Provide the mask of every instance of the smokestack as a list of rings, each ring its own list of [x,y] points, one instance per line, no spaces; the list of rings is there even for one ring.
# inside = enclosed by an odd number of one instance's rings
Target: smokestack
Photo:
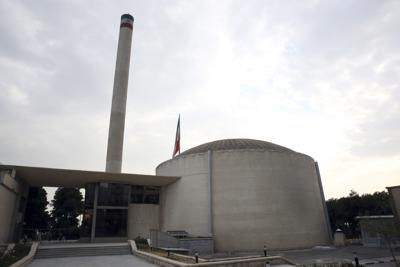
[[[129,14],[122,14],[121,19],[117,55],[113,91],[112,103],[110,120],[106,164],[106,172],[112,172],[119,173],[121,172],[122,162],[123,144],[125,120],[127,93],[130,60],[132,39],[132,35],[134,18]]]

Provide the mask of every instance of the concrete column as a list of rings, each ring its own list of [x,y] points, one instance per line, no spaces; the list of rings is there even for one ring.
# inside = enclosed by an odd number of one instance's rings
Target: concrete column
[[[130,14],[125,14],[121,16],[121,20],[116,63],[114,81],[113,94],[109,130],[106,165],[106,172],[112,172],[119,173],[121,172],[122,162],[123,144],[125,120],[127,94],[131,49],[133,25],[134,18]]]
[[[8,240],[9,243],[16,242],[18,241],[16,237],[16,232],[15,230],[19,222],[18,223],[17,219],[19,212],[19,207],[21,200],[21,193],[19,192],[17,193],[16,194],[16,200],[14,204],[14,207],[11,222],[9,233]]]
[[[93,206],[92,222],[91,231],[90,242],[93,243],[95,239],[95,232],[97,216],[97,212],[99,188],[99,183],[96,183],[95,186],[95,190]]]
[[[210,236],[213,236],[213,177],[212,172],[213,168],[212,161],[212,155],[213,155],[211,150],[209,150],[208,153],[208,169],[209,187],[209,230],[208,228]]]

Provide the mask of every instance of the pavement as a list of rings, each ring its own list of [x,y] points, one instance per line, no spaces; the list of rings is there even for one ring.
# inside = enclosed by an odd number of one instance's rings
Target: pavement
[[[311,264],[317,262],[325,262],[341,260],[346,261],[354,261],[354,252],[357,252],[357,254],[360,264],[372,264],[387,263],[393,260],[390,253],[389,249],[367,247],[361,246],[351,245],[353,246],[337,247],[317,247],[310,249],[300,250],[280,251],[276,251],[272,254],[283,256],[297,263],[302,264]],[[396,249],[395,254],[400,261],[400,249]]]
[[[354,261],[354,252],[357,252],[360,264],[370,267],[395,267],[395,265],[388,249],[374,248],[352,245],[354,246],[338,247],[316,247],[311,249],[280,251],[269,251],[268,255],[278,255],[283,256],[296,263],[299,264],[310,266],[316,263],[324,263],[342,261]],[[124,266],[136,267],[134,266],[146,267],[157,266],[132,255],[118,255],[114,256],[75,257],[44,259],[36,259],[28,266],[33,267],[42,267],[53,266],[62,267],[97,266],[101,267],[116,266],[126,267]],[[400,247],[394,251],[400,263]],[[230,257],[241,256],[245,256],[245,254],[240,254],[238,253],[234,255],[230,254]],[[226,257],[229,255],[224,255],[214,255],[214,258]],[[253,252],[246,255],[254,254]]]
[[[147,262],[135,256],[131,255],[117,255],[113,256],[99,256],[77,257],[54,258],[46,259],[37,259],[33,260],[31,264],[27,265],[30,267],[55,267],[53,266],[62,267],[78,267],[82,266],[89,267],[112,267],[116,266],[123,267],[152,267],[159,266]]]
[[[371,265],[371,267],[396,267],[394,262],[391,262],[387,263],[379,263]]]
[[[321,246],[308,249],[294,250],[268,251],[268,255],[277,256],[283,256],[295,263],[310,266],[316,263],[325,263],[341,261],[345,262],[354,261],[354,252],[357,252],[358,257],[360,264],[372,267],[394,267],[395,265],[389,249],[365,247],[360,245],[352,245],[350,246],[341,247],[325,246]],[[227,257],[251,256],[264,254],[260,251],[258,252],[234,253],[227,254],[225,253],[219,253],[207,256],[204,258],[211,258],[218,259]],[[394,250],[397,257],[399,263],[400,261],[400,247]]]

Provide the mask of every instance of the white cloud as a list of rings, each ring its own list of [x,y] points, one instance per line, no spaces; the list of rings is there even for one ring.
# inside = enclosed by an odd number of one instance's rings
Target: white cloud
[[[28,96],[20,89],[18,87],[14,86],[10,86],[8,90],[8,94],[9,98],[7,98],[17,106],[20,105],[27,105],[29,102]]]
[[[125,1],[118,4],[101,2],[94,6],[80,1],[37,2],[3,1],[0,8],[6,15],[1,17],[0,32],[7,39],[0,44],[0,90],[8,93],[0,95],[0,123],[7,122],[8,127],[0,131],[3,163],[104,170],[109,115],[118,33],[119,15],[130,11],[135,17],[132,58],[126,124],[123,168],[125,172],[153,173],[156,165],[171,156],[177,117],[181,112],[182,124],[182,145],[184,149],[215,139],[234,137],[256,138],[274,142],[310,155],[319,161],[327,197],[345,195],[353,188],[360,192],[372,192],[393,184],[398,169],[399,147],[399,77],[400,63],[398,26],[400,22],[400,5],[398,1],[308,1],[304,2],[288,1],[190,1]],[[15,22],[21,15],[30,23]]]

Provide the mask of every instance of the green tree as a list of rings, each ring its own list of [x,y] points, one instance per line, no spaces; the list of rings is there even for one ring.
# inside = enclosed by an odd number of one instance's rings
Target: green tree
[[[352,238],[359,237],[360,233],[357,221],[355,219],[356,216],[378,215],[388,215],[392,213],[389,194],[384,191],[371,194],[364,194],[360,196],[360,195],[352,189],[349,196],[337,199],[333,198],[327,201],[327,207],[330,221],[333,233],[338,227],[343,231],[347,238]]]
[[[48,229],[50,221],[50,216],[46,209],[49,203],[47,200],[47,192],[41,187],[30,187],[25,212],[24,219],[24,223],[25,233],[32,237],[34,235],[35,229]]]
[[[78,216],[82,214],[83,210],[83,197],[81,193],[78,188],[58,188],[55,193],[54,200],[53,198],[52,203],[53,209],[51,213],[53,221],[52,224],[53,231],[57,236],[62,235],[67,238],[75,238],[79,237],[78,230],[78,225],[79,223]]]

